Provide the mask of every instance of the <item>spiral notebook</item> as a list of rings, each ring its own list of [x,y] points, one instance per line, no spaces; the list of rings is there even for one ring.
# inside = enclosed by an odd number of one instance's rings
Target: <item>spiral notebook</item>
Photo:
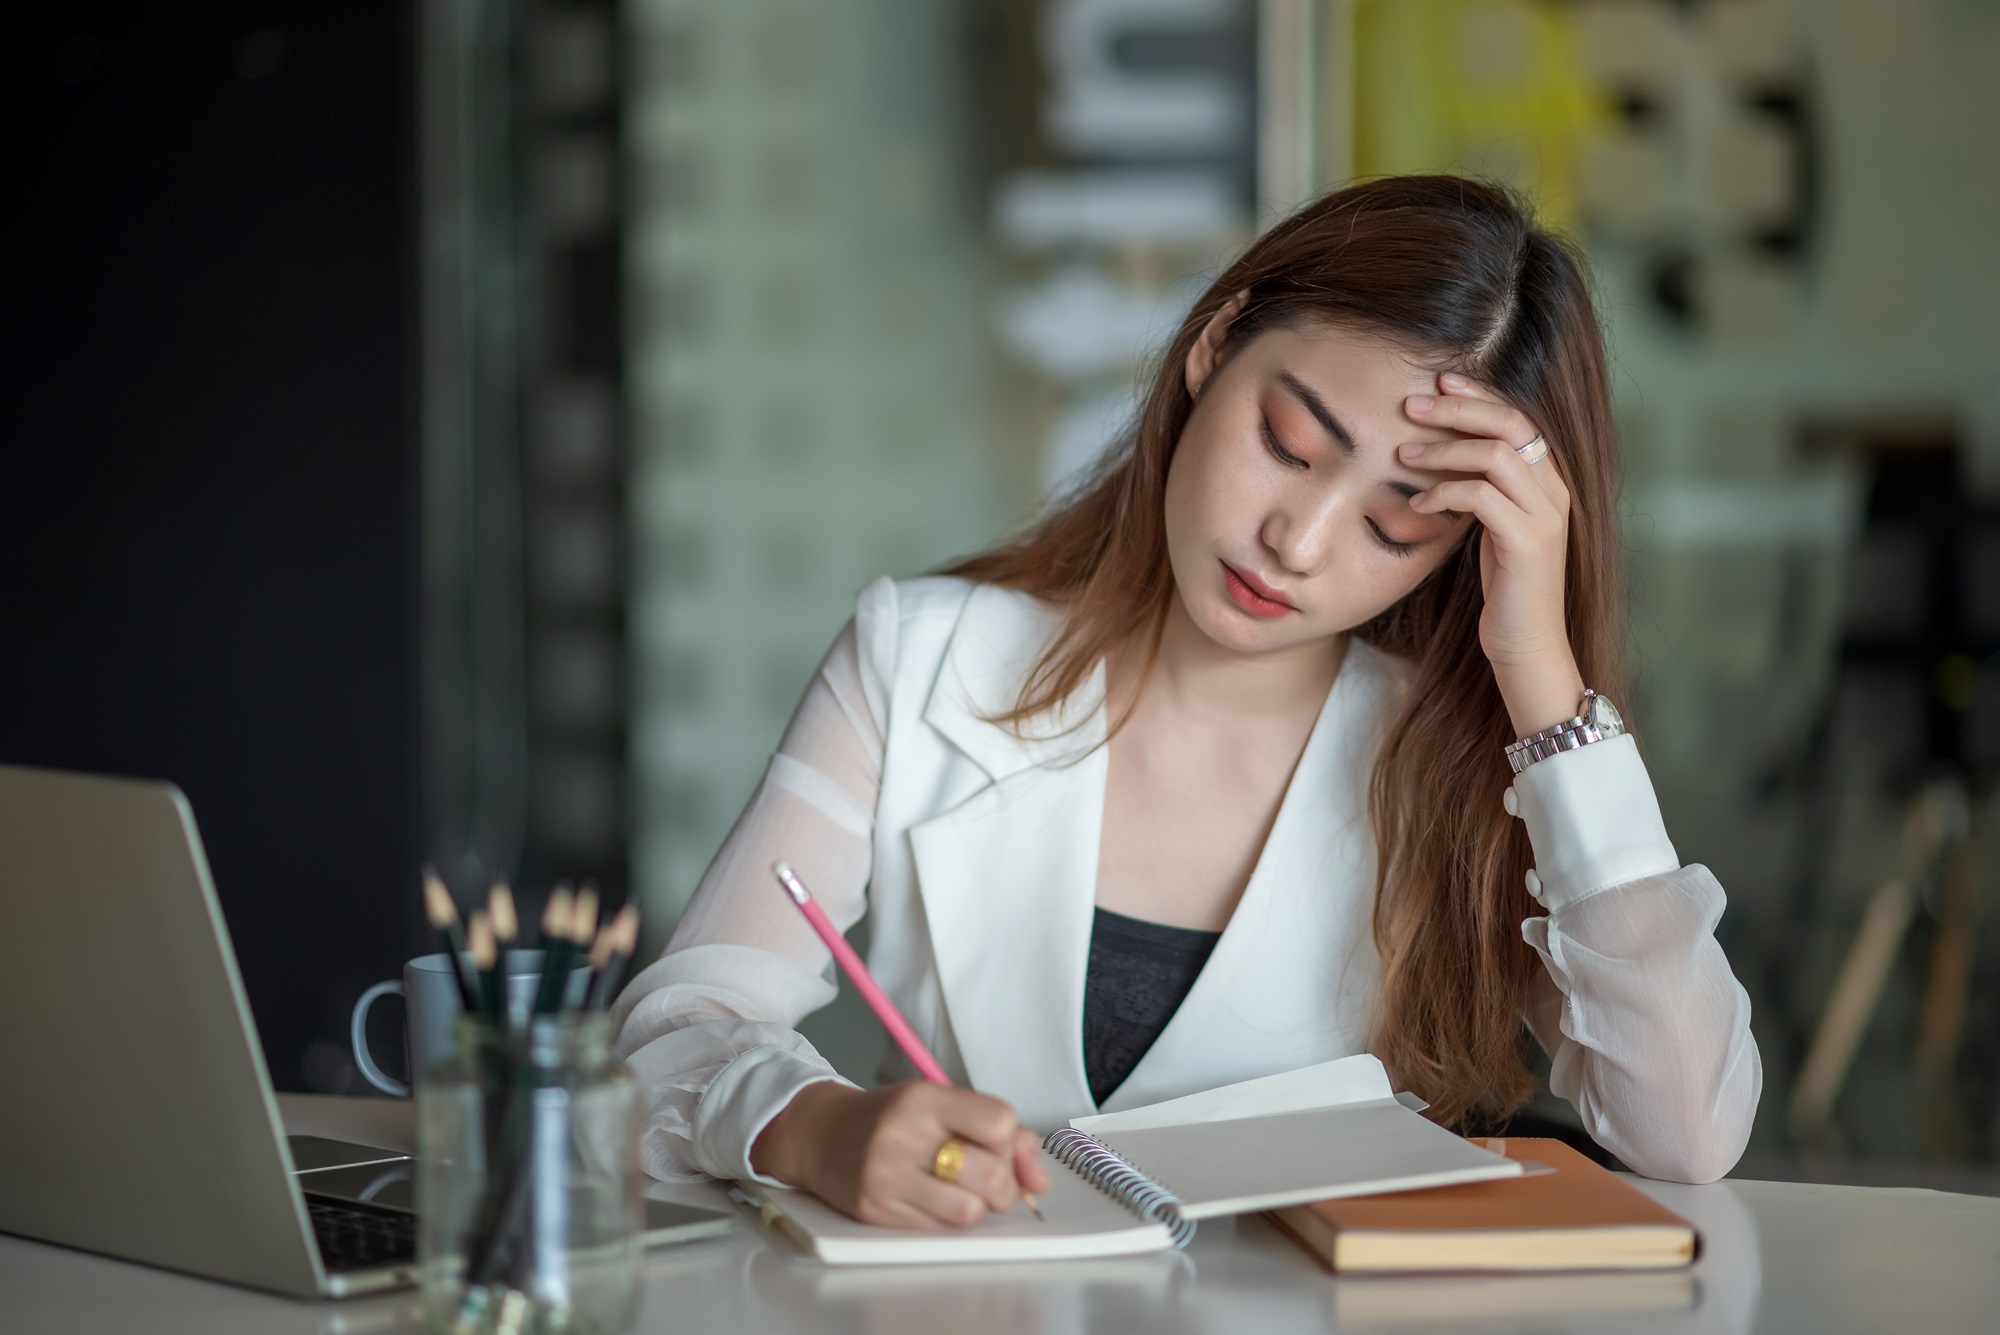
[[[1076,1119],[1047,1138],[1053,1189],[1041,1200],[1042,1222],[1020,1210],[951,1232],[919,1232],[861,1224],[802,1192],[752,1187],[768,1200],[769,1216],[817,1258],[829,1264],[962,1262],[1114,1256],[1186,1246],[1202,1219],[1316,1201],[1518,1176],[1522,1165],[1439,1128],[1396,1099],[1380,1061],[1364,1054],[1137,1109]]]

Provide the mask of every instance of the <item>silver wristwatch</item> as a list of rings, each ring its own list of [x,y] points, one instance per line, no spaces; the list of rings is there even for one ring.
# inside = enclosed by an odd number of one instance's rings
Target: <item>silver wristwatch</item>
[[[1587,688],[1577,716],[1513,743],[1504,749],[1513,772],[1518,775],[1531,765],[1560,752],[1575,750],[1589,744],[1625,734],[1627,730],[1621,713],[1611,701]]]

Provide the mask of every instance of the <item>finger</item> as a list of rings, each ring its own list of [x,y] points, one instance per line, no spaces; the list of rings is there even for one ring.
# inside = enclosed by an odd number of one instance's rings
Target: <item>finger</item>
[[[862,1223],[885,1227],[932,1231],[956,1227],[957,1225],[930,1213],[911,1201],[899,1198],[886,1198],[864,1197],[853,1207],[852,1216]]]
[[[1017,1180],[1012,1153],[997,1155],[976,1146],[968,1145],[965,1150],[963,1163],[953,1183],[980,1197],[987,1208],[996,1213],[1012,1211],[1019,1202],[1020,1188]]]
[[[927,1171],[912,1172],[909,1182],[902,1183],[894,1194],[901,1204],[935,1221],[929,1226],[963,1227],[977,1222],[989,1213],[988,1204],[980,1195],[961,1184],[947,1183],[930,1175]]]
[[[1018,1119],[1012,1107],[1001,1100],[966,1090],[940,1089],[941,1099],[933,1113],[946,1133],[974,1143],[1003,1158],[1012,1154],[1015,1133],[1019,1127]]]
[[[986,1205],[975,1193],[932,1176],[929,1164],[917,1165],[910,1154],[879,1148],[872,1149],[857,1181],[851,1213],[863,1222],[888,1226],[927,1229],[957,1227],[986,1213]]]
[[[1559,508],[1566,514],[1570,498],[1559,460],[1545,460],[1543,464],[1530,466],[1531,476],[1535,478],[1542,492],[1556,502]],[[1505,405],[1509,402],[1495,390],[1460,373],[1448,372],[1440,376],[1440,386],[1445,394],[1467,396]],[[1532,418],[1523,416],[1527,426],[1534,428],[1536,434],[1541,434],[1541,429]],[[1535,438],[1531,435],[1519,443],[1525,444]],[[1502,440],[1512,443],[1512,438],[1502,436]]]
[[[1509,402],[1498,391],[1477,380],[1458,372],[1444,372],[1439,377],[1440,388],[1444,394],[1474,397],[1497,403]]]
[[[1545,509],[1552,498],[1542,485],[1532,465],[1502,439],[1461,439],[1400,445],[1398,458],[1412,468],[1484,476],[1524,510],[1534,514]]]
[[[1017,1181],[1027,1192],[1038,1195],[1051,1191],[1052,1183],[1044,1162],[1040,1140],[1031,1129],[1023,1128],[1017,1131],[1014,1164]]]
[[[1417,395],[1406,398],[1406,412],[1411,419],[1424,425],[1453,431],[1472,437],[1500,439],[1519,447],[1540,434],[1539,428],[1520,410],[1502,402],[1462,395]]]
[[[1482,478],[1443,481],[1410,499],[1411,508],[1421,513],[1455,512],[1474,516],[1503,543],[1518,541],[1525,536],[1525,513],[1489,481]]]

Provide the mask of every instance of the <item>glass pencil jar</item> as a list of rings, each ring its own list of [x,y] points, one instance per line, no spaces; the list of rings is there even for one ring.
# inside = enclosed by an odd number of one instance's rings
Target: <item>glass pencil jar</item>
[[[536,1016],[522,1032],[466,1017],[457,1020],[455,1052],[418,1081],[418,1242],[424,1306],[432,1328],[460,1335],[520,1335],[524,1332],[619,1332],[628,1328],[636,1314],[639,1290],[641,1182],[637,1159],[638,1106],[634,1084],[612,1048],[610,1018],[601,1012]]]

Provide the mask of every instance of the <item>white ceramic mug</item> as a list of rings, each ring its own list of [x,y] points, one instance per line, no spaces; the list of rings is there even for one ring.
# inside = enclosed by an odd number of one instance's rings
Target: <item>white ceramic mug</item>
[[[351,1019],[351,1039],[356,1063],[363,1076],[384,1093],[408,1098],[411,1086],[381,1071],[367,1043],[366,1024],[373,1003],[392,993],[405,999],[407,1069],[414,1075],[435,1065],[452,1051],[454,1021],[461,1009],[459,991],[446,954],[436,953],[407,961],[401,980],[386,980],[369,987],[356,1002]],[[539,987],[544,951],[537,949],[508,950],[506,960],[506,995],[510,1018],[516,1026],[523,1025]],[[581,965],[570,974],[564,1004],[581,1004],[591,971]]]

